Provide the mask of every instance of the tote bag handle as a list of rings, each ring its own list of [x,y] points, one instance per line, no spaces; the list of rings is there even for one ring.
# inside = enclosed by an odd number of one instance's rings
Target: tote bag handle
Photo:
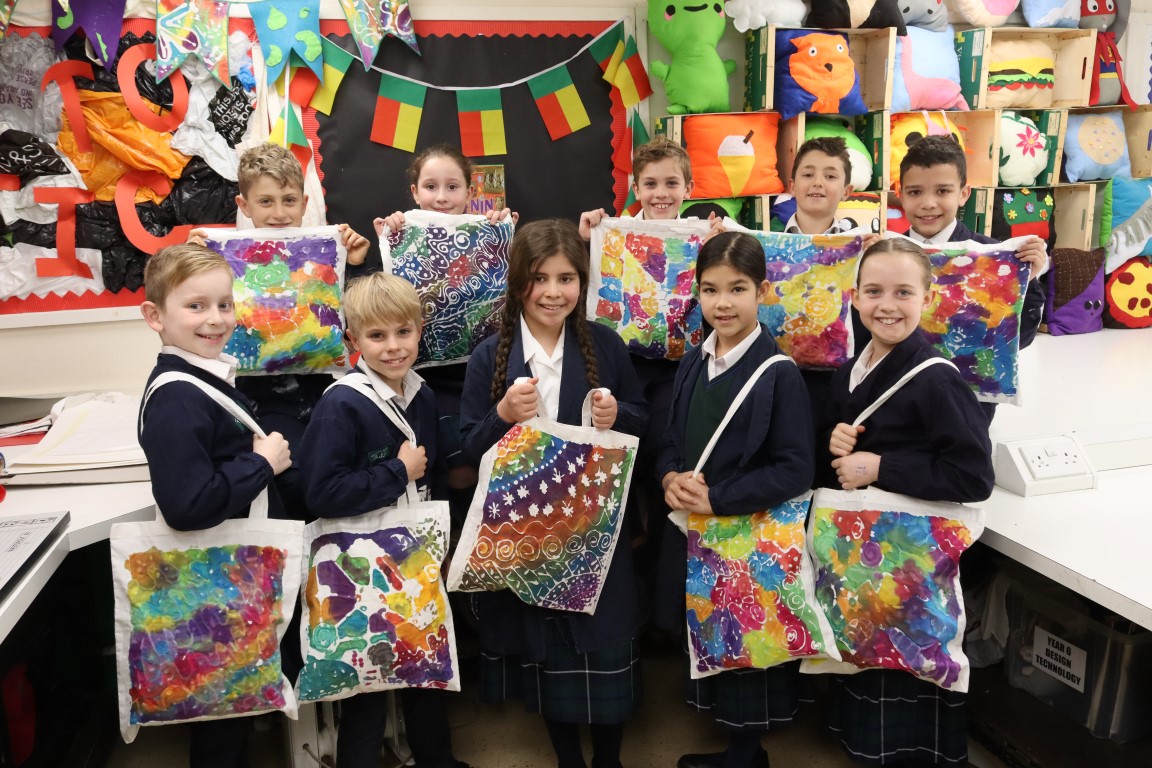
[[[592,426],[592,414],[591,410],[594,396],[598,393],[602,393],[605,397],[611,394],[610,389],[603,387],[599,387],[590,390],[586,395],[581,407],[581,426],[591,428]],[[517,385],[529,381],[531,377],[517,377],[512,384]]]
[[[371,385],[366,374],[357,371],[353,371],[337,380],[329,387],[340,386],[350,387],[374,403],[380,410],[401,432],[414,446],[418,445],[415,433],[399,408],[390,400],[386,400],[379,395]],[[405,491],[405,499],[397,499],[397,506],[405,506],[404,502],[415,503],[420,501],[419,493],[414,482],[411,478]]]
[[[764,361],[753,373],[735,397],[727,412],[704,449],[693,472],[693,477],[697,476],[705,465],[721,434],[732,419],[759,379],[768,368],[779,362],[785,361],[792,362],[788,355],[778,354]]]
[[[137,428],[142,429],[146,404],[151,395],[159,388],[169,383],[184,382],[194,385],[255,434],[263,438],[268,436],[250,414],[235,401],[196,377],[181,372],[167,372],[155,377],[144,396]],[[253,519],[268,519],[268,501],[267,488],[264,488],[251,503],[248,518]],[[158,506],[156,520],[162,520]]]
[[[852,427],[858,427],[908,382],[923,370],[935,364],[947,364],[955,369],[955,365],[945,358],[939,357],[932,357],[915,366],[904,375],[864,410],[853,422]]]

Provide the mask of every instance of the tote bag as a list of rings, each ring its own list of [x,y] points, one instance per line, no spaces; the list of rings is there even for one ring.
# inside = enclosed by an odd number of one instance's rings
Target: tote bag
[[[396,505],[352,517],[316,520],[305,527],[301,582],[302,598],[301,644],[304,666],[297,683],[297,695],[301,702],[341,699],[358,693],[410,687],[459,690],[459,671],[452,615],[442,582],[440,565],[447,555],[450,521],[447,501],[421,501],[412,482]],[[373,390],[363,372],[352,372],[331,386],[349,386],[373,401],[415,446],[416,435],[399,410]]]
[[[810,492],[753,515],[722,516],[674,511],[668,516],[688,537],[688,559],[686,598],[691,678],[696,679],[732,669],[770,667],[799,658],[824,654],[839,659],[831,639],[831,630],[814,599],[812,567],[805,553],[804,525],[811,497]],[[698,460],[693,474],[700,474],[720,436],[764,372],[775,363],[792,361],[786,355],[776,355],[762,363],[740,390]]]
[[[638,443],[636,436],[591,427],[591,397],[602,388],[588,393],[582,408],[582,427],[568,425],[537,417],[513,426],[482,458],[478,485],[449,571],[448,589],[463,591],[496,591],[509,588],[525,602],[534,606],[594,614],[617,544]]]
[[[207,530],[178,532],[165,525],[158,509],[155,521],[113,524],[110,539],[115,610],[115,635],[119,718],[124,741],[132,742],[140,726],[254,715],[280,710],[295,720],[298,706],[292,688],[281,669],[280,642],[294,611],[299,584],[303,522],[267,519],[267,489],[252,502],[248,519],[230,519]],[[159,387],[178,380],[193,383],[255,433],[265,435],[252,418],[234,401],[194,377],[177,373],[164,373],[152,382],[144,401]]]
[[[849,491],[819,488],[814,495],[808,530],[808,548],[816,568],[816,598],[831,625],[842,662],[804,661],[800,671],[811,673],[851,673],[873,668],[903,670],[948,690],[967,692],[970,667],[962,648],[965,623],[963,596],[959,579],[959,558],[984,531],[984,511],[955,503],[923,500],[870,488]],[[857,427],[904,384],[930,364],[951,364],[942,358],[930,358],[908,372],[853,421]]]

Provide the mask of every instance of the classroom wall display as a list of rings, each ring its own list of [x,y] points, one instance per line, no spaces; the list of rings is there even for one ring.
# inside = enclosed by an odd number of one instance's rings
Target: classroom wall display
[[[682,139],[691,163],[693,184],[692,197],[698,199],[735,197],[780,193],[784,190],[777,168],[777,142],[779,115],[765,112],[687,116],[682,122]]]
[[[418,366],[465,361],[478,344],[497,330],[498,316],[504,304],[508,271],[508,251],[515,227],[510,218],[493,224],[481,215],[453,215],[414,210],[405,213],[405,227],[398,232],[390,232],[379,242],[385,270],[404,279],[416,287],[425,320],[419,345]]]
[[[1021,8],[1028,26],[1035,28],[1077,28],[1079,24],[1081,15],[1081,0],[1021,0]]]
[[[846,115],[864,114],[867,110],[860,93],[859,76],[849,52],[849,40],[842,34],[804,30],[776,30],[776,56],[773,106],[783,119],[789,119],[800,113],[809,112]]]
[[[1152,260],[1145,256],[1137,256],[1124,263],[1109,274],[1105,288],[1105,299],[1106,305],[1105,326],[1112,328],[1152,328]]]
[[[1050,269],[1046,276],[1048,291],[1045,314],[1046,330],[1053,336],[1087,333],[1102,330],[1105,296],[1104,248],[1098,248],[1088,251],[1077,249],[1059,248],[1049,251]]]
[[[300,637],[305,661],[295,689],[301,702],[340,699],[359,693],[411,687],[459,690],[459,671],[452,615],[439,568],[447,555],[450,522],[447,502],[432,501],[407,504],[349,518],[322,519],[305,526]]]
[[[987,107],[992,108],[1047,108],[1052,105],[1055,80],[1055,57],[1051,45],[1043,39],[1032,38],[1022,39],[1005,39],[996,37],[991,44],[987,86],[988,92]]]
[[[1125,129],[1121,115],[1117,112],[1077,113],[1069,115],[1064,147],[1065,153],[1064,172],[1069,182],[1089,180],[1110,179],[1116,176],[1131,176],[1131,169]]]
[[[959,60],[955,55],[953,40],[954,34],[949,26],[937,32],[913,26],[909,28],[906,36],[897,37],[893,77],[892,112],[903,112],[914,110],[967,110],[969,105],[961,93]]]
[[[691,676],[696,679],[731,669],[771,667],[798,658],[825,655],[838,659],[828,622],[815,600],[813,568],[807,554],[804,527],[811,500],[811,492],[755,515],[722,516],[674,513],[674,522],[686,533],[688,544],[686,597]]]
[[[234,273],[236,328],[224,351],[238,359],[238,373],[246,375],[335,372],[348,369],[344,337],[342,294],[347,254],[336,226],[303,228],[235,230],[212,230],[205,245],[225,256]]]
[[[1110,273],[1134,256],[1152,256],[1152,179],[1130,179],[1118,177],[1113,179],[1104,187],[1100,227],[1100,243],[1107,251],[1106,272]]]
[[[970,666],[962,647],[965,624],[964,603],[959,571],[961,556],[984,531],[984,511],[957,504],[926,501],[869,488],[853,491],[819,489],[814,496],[808,530],[808,546],[816,568],[815,597],[827,616],[844,663],[804,660],[801,672],[850,672],[877,668],[902,670],[949,690],[967,692]]]
[[[479,469],[480,478],[449,571],[448,588],[461,591],[494,591],[509,589],[529,605],[590,614],[595,611],[618,541],[638,443],[636,436],[590,427],[590,393],[584,409],[584,426],[572,426],[538,418],[514,425],[502,439],[484,454]]]
[[[301,568],[303,522],[266,518],[266,494],[261,495],[247,519],[229,520],[205,531],[175,532],[162,521],[114,524],[110,538],[114,594],[118,690],[121,731],[126,743],[134,739],[139,726],[254,715],[280,710],[295,720],[297,704],[291,685],[281,671],[280,644],[296,606]],[[262,518],[255,509],[261,502],[265,508]]]
[[[956,11],[968,22],[975,27],[995,27],[1004,25],[1008,18],[1018,7],[1020,0],[955,0],[954,5]]]
[[[898,35],[906,35],[905,21],[897,0],[825,0],[813,4],[805,23],[811,27],[827,29],[872,28],[896,27]]]
[[[1001,184],[1008,186],[1028,186],[1035,183],[1036,179],[1047,167],[1049,158],[1048,139],[1029,117],[1005,110],[1000,116],[999,134],[1000,146],[999,176]]]
[[[1021,313],[1030,273],[1028,264],[1017,259],[1015,253],[1022,240],[1008,240],[1002,243],[983,245],[971,241],[926,247],[933,269],[933,280],[936,297],[922,316],[921,327],[933,345],[955,365],[981,401],[1020,403],[1018,362]]]

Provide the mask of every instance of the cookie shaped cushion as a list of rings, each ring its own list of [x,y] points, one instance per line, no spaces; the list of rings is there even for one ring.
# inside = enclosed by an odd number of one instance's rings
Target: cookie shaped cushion
[[[1131,176],[1130,162],[1124,126],[1120,114],[1116,112],[1102,113],[1075,114],[1069,115],[1065,141],[1065,158],[1064,171],[1069,182],[1108,179],[1118,176]]]
[[[1049,108],[1053,102],[1055,60],[1051,46],[1042,39],[995,39],[991,46],[987,91],[989,108]]]

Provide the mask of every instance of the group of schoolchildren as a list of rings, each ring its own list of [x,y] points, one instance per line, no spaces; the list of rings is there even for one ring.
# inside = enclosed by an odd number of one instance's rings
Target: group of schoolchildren
[[[267,488],[271,516],[347,517],[392,506],[412,481],[424,496],[468,495],[481,456],[515,424],[536,416],[579,425],[584,397],[593,390],[592,424],[642,438],[635,486],[660,541],[655,593],[644,606],[628,541],[616,546],[597,608],[591,615],[530,607],[508,591],[475,594],[469,603],[479,633],[482,699],[518,698],[543,717],[559,768],[585,768],[579,724],[590,725],[593,768],[618,768],[626,722],[641,699],[637,641],[644,614],[684,644],[686,539],[673,525],[660,525],[658,508],[721,515],[747,515],[770,508],[815,487],[876,488],[932,500],[979,501],[992,492],[988,414],[951,366],[935,365],[918,375],[859,427],[850,426],[858,414],[907,371],[936,353],[917,327],[932,297],[930,263],[918,244],[980,239],[955,218],[967,194],[964,153],[949,137],[927,137],[911,148],[901,165],[901,198],[911,227],[910,238],[867,237],[852,300],[857,322],[857,355],[833,374],[802,372],[789,362],[769,367],[737,410],[738,428],[724,433],[699,474],[692,471],[737,393],[761,364],[781,351],[757,315],[769,286],[760,242],[716,223],[700,251],[694,278],[708,335],[677,364],[638,360],[611,329],[584,319],[589,272],[588,238],[605,211],[584,212],[577,223],[553,218],[519,225],[510,246],[506,302],[497,332],[478,346],[465,365],[414,372],[423,319],[415,288],[399,278],[364,268],[367,240],[342,224],[351,278],[344,296],[347,344],[360,355],[353,373],[374,390],[375,399],[323,376],[270,377],[237,387],[235,360],[222,353],[236,324],[229,264],[197,241],[162,249],[146,264],[144,316],[164,344],[150,380],[168,370],[190,374],[238,403],[266,427],[267,437],[255,437],[190,384],[179,382],[156,389],[144,407],[140,441],[149,459],[154,497],[167,523],[180,530],[204,529],[245,514],[254,497]],[[854,760],[873,765],[965,765],[967,757],[964,697],[901,672],[873,670],[830,680],[830,726]],[[724,752],[683,755],[678,768],[746,768],[770,765],[761,736],[793,719],[800,698],[797,662],[763,670],[730,671],[688,683],[688,704],[713,716],[729,733]],[[798,152],[789,187],[798,204],[786,230],[809,234],[843,231],[835,210],[848,191],[849,159],[841,139],[813,139]],[[238,204],[257,226],[300,226],[306,204],[300,167],[290,152],[269,143],[246,152],[240,162]],[[634,189],[645,219],[676,219],[693,183],[685,150],[659,138],[639,148],[633,157]],[[417,207],[452,214],[465,213],[470,195],[471,164],[457,149],[440,144],[417,155],[408,174]],[[443,691],[401,691],[406,730],[417,768],[456,768]],[[337,749],[338,767],[379,766],[387,708],[383,693],[342,699]],[[191,765],[223,768],[246,765],[246,720],[192,723]],[[1017,252],[1037,273],[1047,266],[1044,245],[1034,237]],[[283,657],[289,677],[299,669],[298,632],[290,628]],[[1032,282],[1023,323],[1026,344],[1040,322]],[[405,226],[399,211],[375,222],[378,234]],[[516,216],[506,209],[487,214],[492,221]]]

